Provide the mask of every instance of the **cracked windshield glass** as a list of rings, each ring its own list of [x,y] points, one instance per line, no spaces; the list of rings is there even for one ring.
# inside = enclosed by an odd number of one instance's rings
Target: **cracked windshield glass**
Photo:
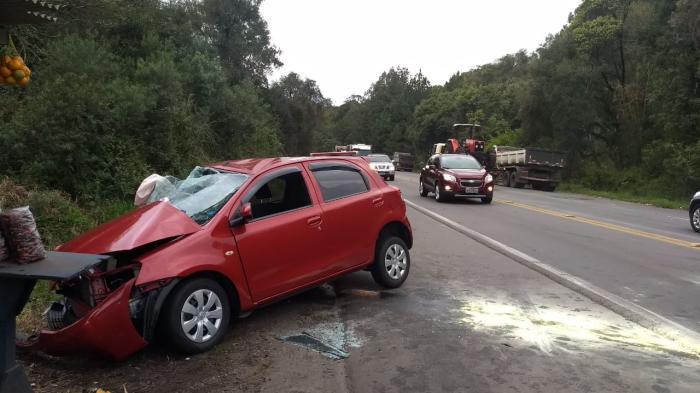
[[[700,0],[172,0],[166,1],[0,0],[0,299],[0,393],[255,392],[700,393]]]

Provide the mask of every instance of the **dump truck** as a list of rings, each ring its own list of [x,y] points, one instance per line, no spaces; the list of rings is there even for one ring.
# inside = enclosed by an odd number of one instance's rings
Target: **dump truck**
[[[529,183],[533,189],[553,192],[561,181],[561,171],[565,165],[565,156],[563,152],[540,148],[519,148],[494,146],[493,153],[495,153],[495,172],[503,185],[509,187],[522,188]]]
[[[397,171],[412,171],[414,167],[415,160],[413,155],[409,153],[401,152],[394,152],[392,162],[394,166]]]

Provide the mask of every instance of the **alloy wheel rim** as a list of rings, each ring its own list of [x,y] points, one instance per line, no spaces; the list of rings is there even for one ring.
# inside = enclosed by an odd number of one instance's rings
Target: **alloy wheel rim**
[[[423,185],[422,181],[419,181],[419,194],[422,194],[423,192]]]
[[[202,343],[210,340],[214,337],[221,327],[223,316],[223,309],[221,301],[216,293],[208,289],[199,289],[190,294],[184,303],[181,312],[181,327],[187,338],[196,343]]]
[[[402,278],[405,274],[407,269],[407,254],[402,245],[394,243],[388,248],[385,254],[385,266],[387,273],[391,279],[397,280]]]
[[[439,185],[436,184],[435,189],[435,199],[438,200],[440,199],[439,189]]]
[[[700,207],[694,210],[693,217],[693,224],[695,228],[700,229]]]

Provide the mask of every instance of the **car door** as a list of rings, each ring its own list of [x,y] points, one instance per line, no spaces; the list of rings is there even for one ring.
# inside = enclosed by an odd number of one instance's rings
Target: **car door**
[[[324,241],[324,223],[322,211],[314,194],[310,192],[308,175],[299,164],[270,172],[259,178],[243,193],[242,204],[251,202],[252,218],[243,224],[232,229],[248,282],[250,291],[255,302],[259,302],[307,285],[325,274],[326,259],[320,246]]]
[[[349,269],[365,263],[372,259],[379,225],[383,217],[382,212],[384,201],[377,185],[372,182],[367,172],[352,163],[346,162],[326,162],[308,163],[307,168],[318,191],[324,219],[324,230],[327,240],[324,246],[325,252],[333,260],[334,272]]]

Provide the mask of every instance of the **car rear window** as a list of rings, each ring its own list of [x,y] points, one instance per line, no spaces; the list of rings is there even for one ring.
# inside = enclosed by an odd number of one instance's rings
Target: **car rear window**
[[[320,188],[324,201],[330,201],[366,192],[369,190],[367,182],[363,175],[356,169],[344,166],[333,166],[335,167],[321,168],[313,170],[313,174]]]

